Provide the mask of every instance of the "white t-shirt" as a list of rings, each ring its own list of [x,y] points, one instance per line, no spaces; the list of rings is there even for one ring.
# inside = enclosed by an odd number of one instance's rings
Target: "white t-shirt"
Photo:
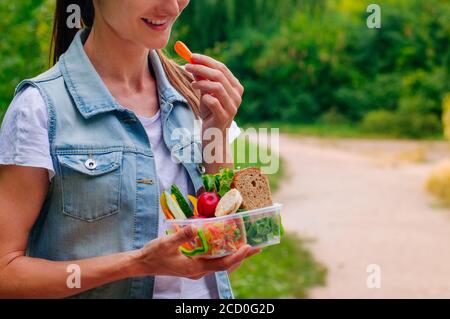
[[[46,105],[37,88],[29,87],[14,98],[5,115],[0,134],[0,165],[14,165],[44,168],[48,170],[50,180],[54,177],[55,173],[51,157],[48,136],[48,118]],[[184,167],[172,160],[170,152],[163,140],[160,111],[156,115],[150,118],[144,117],[138,117],[145,129],[149,138],[155,160],[160,188],[160,192],[165,189],[169,189],[172,184],[177,184],[184,195],[194,194],[193,186]],[[189,299],[202,299],[218,298],[217,287],[213,274],[198,280],[166,276],[155,276],[154,298]],[[234,121],[229,132],[229,142],[231,143],[242,133]],[[164,235],[163,223],[165,216],[161,213],[159,217],[159,237]]]

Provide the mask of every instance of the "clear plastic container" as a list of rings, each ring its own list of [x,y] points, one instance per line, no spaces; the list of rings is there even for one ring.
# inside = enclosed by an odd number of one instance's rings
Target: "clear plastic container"
[[[243,212],[221,217],[197,219],[179,220],[166,220],[165,225],[167,234],[172,234],[188,225],[195,225],[198,230],[198,235],[193,242],[184,244],[181,249],[184,254],[190,257],[213,258],[220,258],[234,253],[241,247],[246,244],[256,247],[264,247],[280,243],[281,225],[281,218],[280,214],[282,206],[281,204],[274,204],[274,205],[258,209]]]

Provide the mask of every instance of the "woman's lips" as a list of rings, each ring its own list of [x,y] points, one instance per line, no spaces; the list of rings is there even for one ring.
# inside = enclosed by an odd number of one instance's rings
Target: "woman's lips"
[[[142,18],[142,20],[147,26],[156,31],[165,31],[169,26],[170,20],[152,20],[144,18]]]

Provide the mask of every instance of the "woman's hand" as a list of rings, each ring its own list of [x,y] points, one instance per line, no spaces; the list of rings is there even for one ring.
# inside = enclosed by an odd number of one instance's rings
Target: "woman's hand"
[[[194,239],[197,232],[193,226],[186,226],[180,231],[173,235],[156,239],[150,242],[138,252],[138,262],[137,275],[141,276],[152,275],[164,275],[182,277],[193,279],[199,279],[208,274],[219,271],[231,271],[237,268],[241,264],[243,260],[261,251],[247,245],[238,250],[235,254],[217,259],[211,259],[189,258],[183,255],[179,250],[179,246]]]
[[[184,69],[193,74],[196,79],[192,84],[193,89],[200,91],[201,95],[200,106],[200,110],[203,121],[203,133],[209,128],[217,128],[224,132],[229,128],[242,102],[242,98],[244,89],[240,82],[224,64],[207,56],[198,54],[194,54],[192,58],[193,64],[187,64]]]
[[[194,54],[192,58],[193,64],[187,64],[184,69],[193,74],[196,80],[192,84],[193,90],[199,90],[201,94],[200,105],[200,114],[203,120],[202,128],[203,160],[206,171],[206,173],[216,173],[222,168],[234,168],[231,148],[228,141],[228,130],[232,123],[242,102],[242,96],[244,92],[244,88],[228,68],[224,64],[204,55]],[[204,151],[208,145],[208,152]]]

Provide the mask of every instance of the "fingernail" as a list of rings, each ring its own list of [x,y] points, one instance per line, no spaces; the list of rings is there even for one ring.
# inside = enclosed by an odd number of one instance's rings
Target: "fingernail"
[[[190,225],[190,231],[192,232],[192,236],[196,235],[198,231],[197,230],[196,226],[194,225]]]
[[[199,59],[200,56],[199,55],[194,53],[193,55],[192,53],[192,60],[196,60]]]

